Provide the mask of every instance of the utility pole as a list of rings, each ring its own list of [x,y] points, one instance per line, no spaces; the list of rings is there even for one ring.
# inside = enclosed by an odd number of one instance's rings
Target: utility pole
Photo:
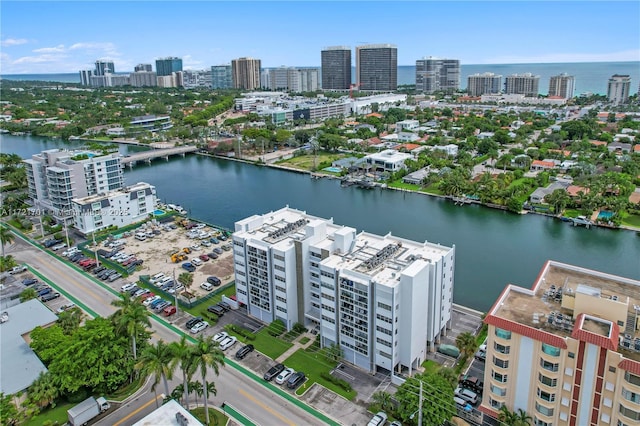
[[[174,285],[174,302],[176,309],[176,318],[178,314],[178,292],[176,290],[178,286],[178,281],[177,283],[175,272],[175,267],[172,272],[173,276]]]
[[[418,415],[419,413],[418,421],[418,425],[421,426],[423,425],[423,383],[421,379],[419,383],[420,384],[419,395],[419,410]]]
[[[92,234],[93,243],[94,249],[95,258],[96,262],[96,266],[100,266],[99,258],[97,252],[97,244],[95,238],[95,230]]]

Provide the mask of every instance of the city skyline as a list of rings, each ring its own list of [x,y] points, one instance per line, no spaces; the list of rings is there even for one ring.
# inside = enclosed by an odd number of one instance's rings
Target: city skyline
[[[398,46],[398,65],[414,65],[416,60],[429,56],[458,59],[464,64],[640,61],[640,28],[637,24],[640,8],[639,2],[434,2],[339,2],[312,2],[157,2],[155,7],[150,7],[150,2],[112,2],[106,9],[103,2],[9,2],[2,2],[0,74],[68,73],[91,68],[97,59],[113,59],[117,71],[132,71],[138,63],[155,63],[156,59],[171,56],[182,57],[185,69],[204,69],[246,56],[262,59],[262,67],[295,66],[320,66],[321,50],[329,46],[347,45],[355,52],[356,45],[390,43]],[[104,32],[96,31],[96,23],[90,16],[98,16],[107,26]],[[172,34],[164,37],[153,32],[159,28],[172,28]],[[575,22],[571,26],[561,25],[554,17],[563,17]],[[478,35],[487,40],[501,40],[478,46]],[[319,22],[331,23],[330,27],[318,26]],[[117,30],[110,24],[118,22]]]

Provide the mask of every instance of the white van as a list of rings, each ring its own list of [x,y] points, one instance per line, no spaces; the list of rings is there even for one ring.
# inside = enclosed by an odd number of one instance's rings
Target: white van
[[[145,241],[146,239],[146,234],[142,232],[137,232],[135,235],[135,239],[139,240],[140,241]]]
[[[110,244],[109,242],[109,247],[114,248],[122,246],[126,244],[126,242],[122,240],[118,240],[114,241],[113,240]]]
[[[165,274],[161,272],[156,274],[151,277],[150,276],[150,281],[153,285],[154,284],[157,282],[158,282],[164,278],[165,278]]]

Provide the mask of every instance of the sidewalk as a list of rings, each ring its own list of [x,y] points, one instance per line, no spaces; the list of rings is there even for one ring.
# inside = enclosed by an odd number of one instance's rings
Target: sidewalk
[[[284,361],[299,349],[305,349],[312,345],[315,340],[316,336],[309,332],[305,332],[307,333],[302,334],[294,339],[293,346],[286,351],[275,360],[279,363],[284,363]],[[308,337],[309,341],[304,344],[299,343],[304,337]]]

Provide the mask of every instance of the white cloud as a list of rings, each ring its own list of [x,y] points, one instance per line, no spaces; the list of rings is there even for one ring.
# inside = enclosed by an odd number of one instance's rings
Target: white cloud
[[[28,63],[32,64],[45,63],[49,63],[56,62],[68,56],[66,55],[56,55],[45,53],[45,54],[34,56],[25,56],[18,58],[10,63],[13,65],[23,64]]]
[[[21,39],[7,38],[9,39],[2,40],[0,43],[1,46],[6,47],[20,45],[28,43],[28,39]]]
[[[87,52],[96,52],[106,56],[114,57],[121,56],[114,44],[110,42],[80,42],[74,44],[69,47],[69,50],[82,50]]]
[[[61,53],[66,51],[65,46],[62,44],[59,45],[54,47],[47,47],[35,49],[32,51],[35,53]]]
[[[524,63],[557,63],[580,62],[606,62],[629,61],[640,61],[640,49],[635,49],[626,51],[603,53],[562,53],[546,54],[534,56],[499,56],[486,58],[479,63],[485,64],[501,64]]]
[[[204,68],[203,67],[203,63],[204,62],[193,59],[192,55],[186,55],[182,56],[183,65],[183,69],[195,70]]]

